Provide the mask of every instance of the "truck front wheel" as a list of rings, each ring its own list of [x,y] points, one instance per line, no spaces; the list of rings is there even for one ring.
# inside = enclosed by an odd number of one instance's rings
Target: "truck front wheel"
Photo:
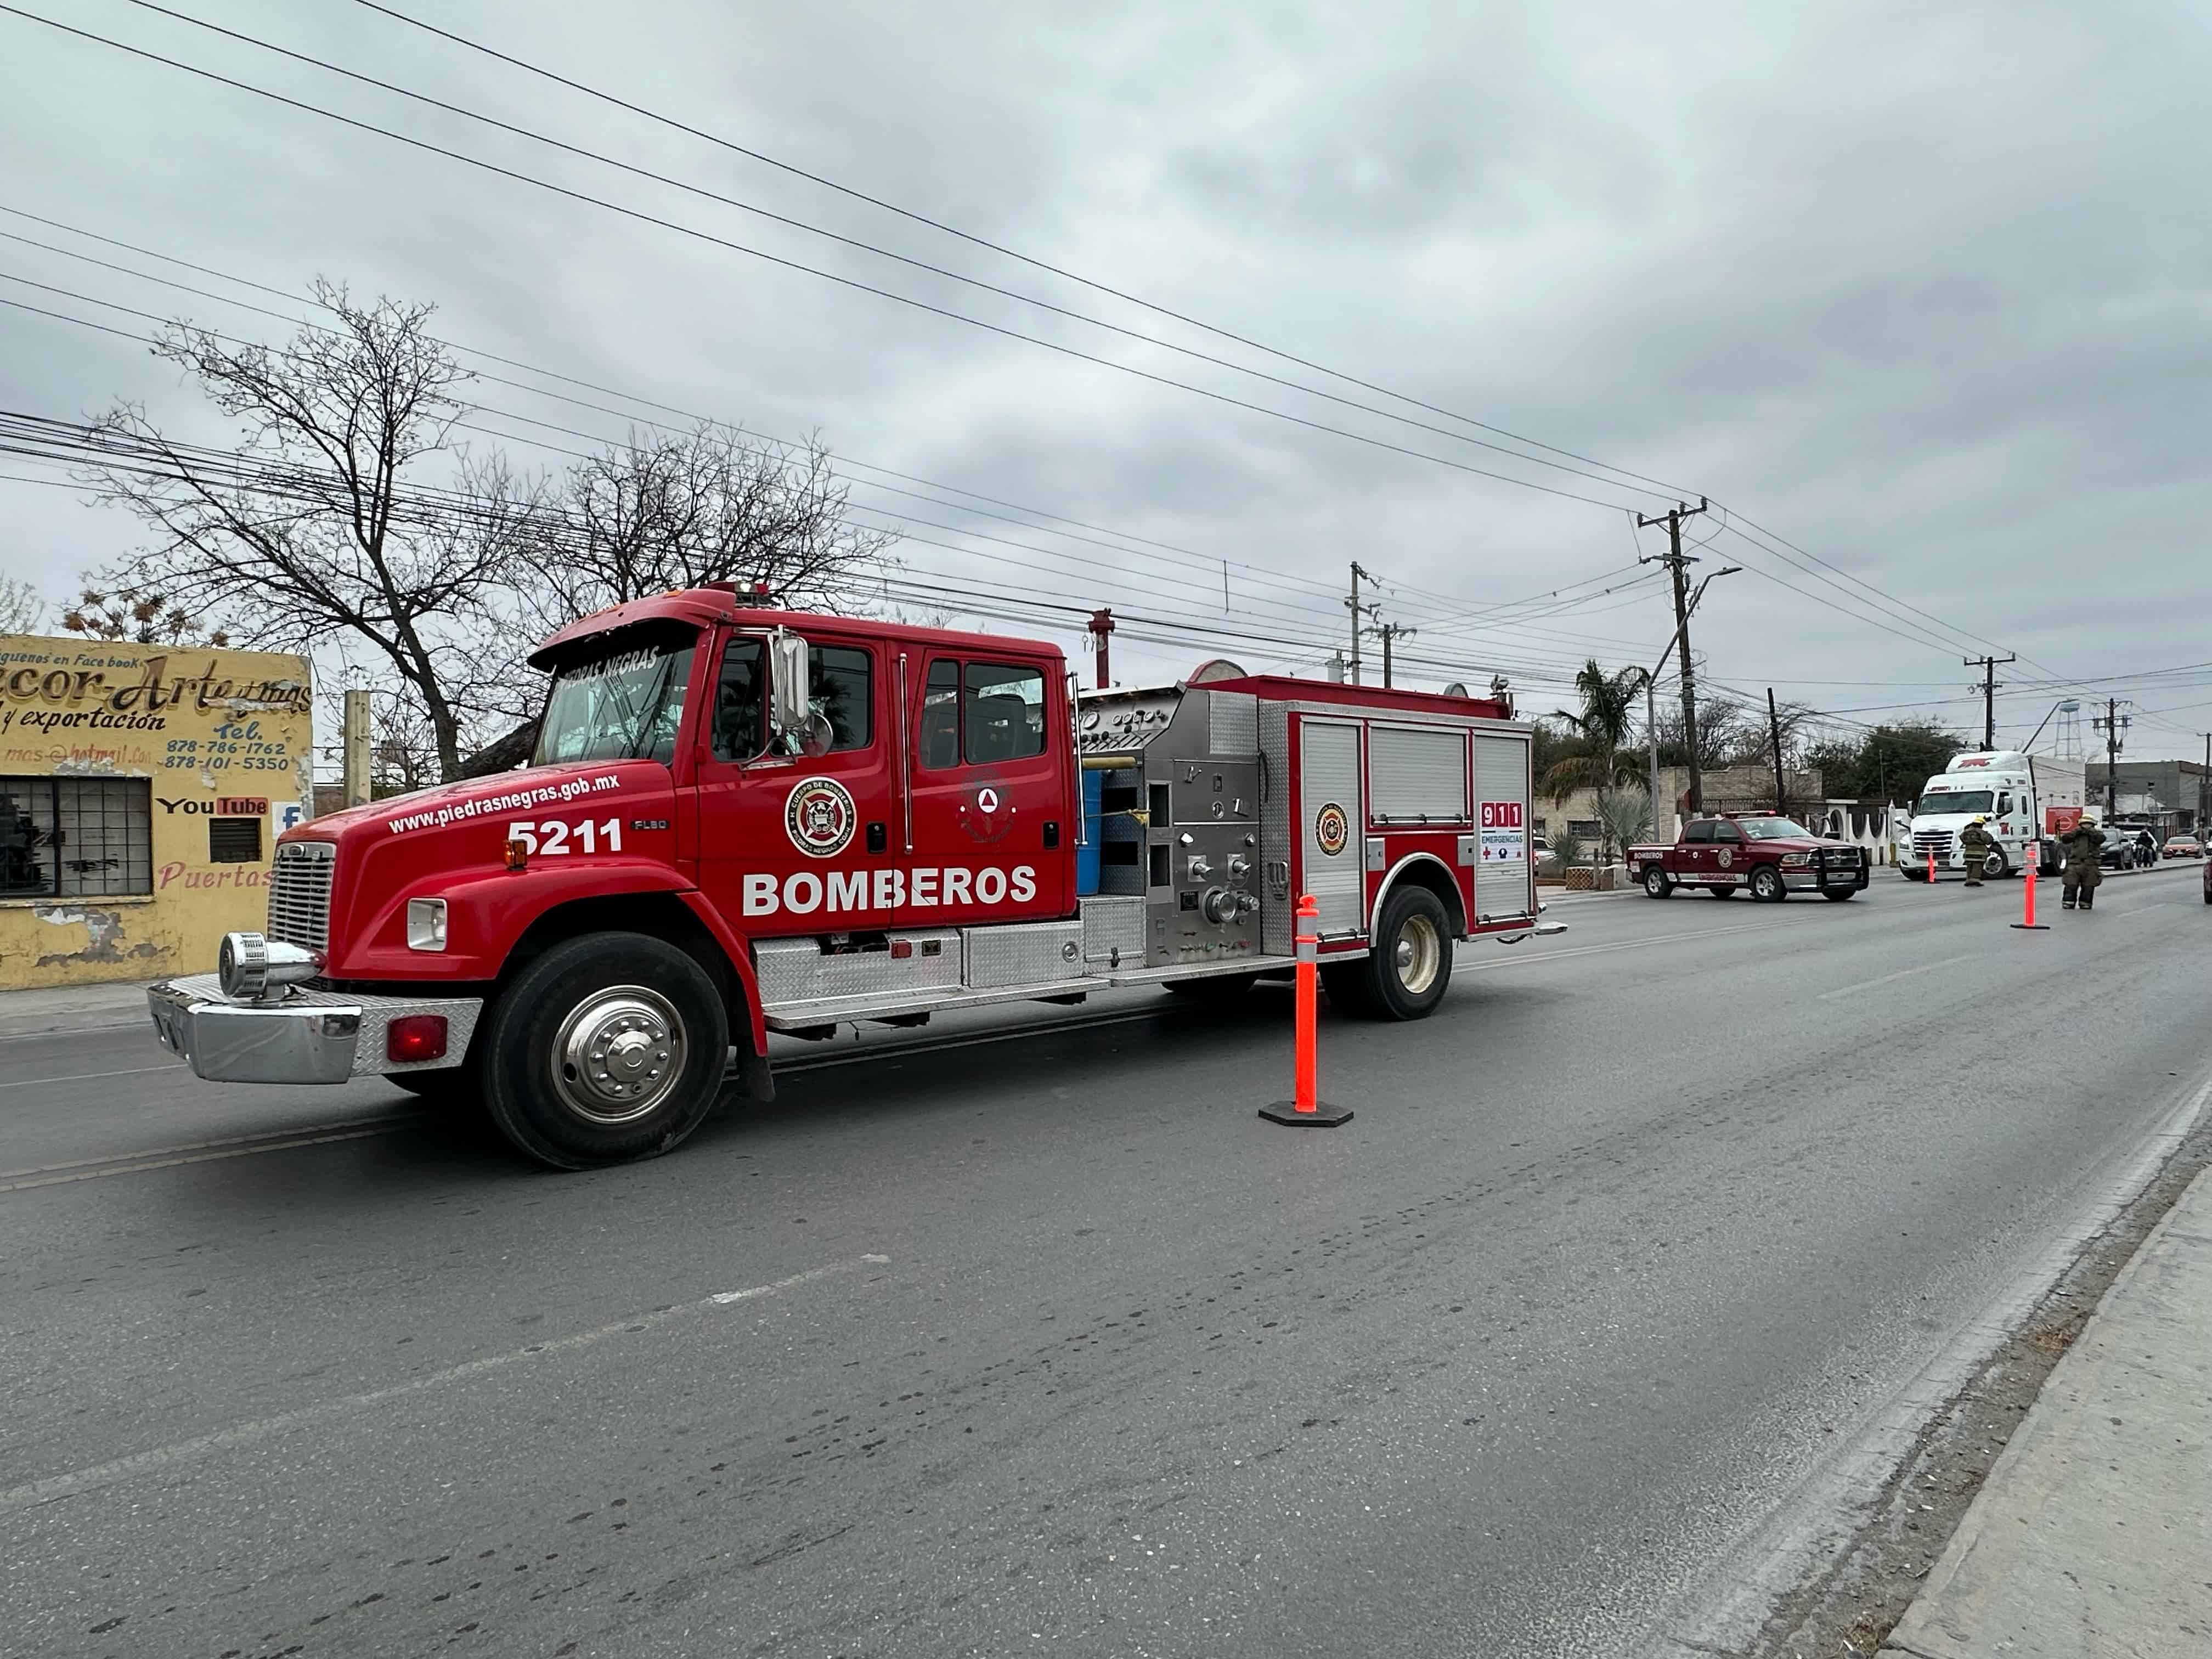
[[[1772,865],[1762,865],[1753,872],[1749,885],[1753,899],[1764,902],[1780,902],[1787,897],[1787,889],[1778,868]]]
[[[494,1121],[518,1150],[553,1168],[576,1170],[651,1156],[671,1150],[692,1133],[713,1105],[723,1081],[730,1041],[722,998],[710,976],[690,954],[662,939],[639,933],[609,932],[582,935],[555,947],[530,965],[505,989],[490,1011],[483,1036],[483,1079],[485,1103]]]
[[[1421,1019],[1432,1012],[1447,990],[1452,968],[1454,946],[1445,908],[1434,894],[1421,886],[1404,885],[1392,894],[1372,937],[1370,954],[1366,960],[1368,994],[1363,1011],[1376,1018],[1395,1020]]]

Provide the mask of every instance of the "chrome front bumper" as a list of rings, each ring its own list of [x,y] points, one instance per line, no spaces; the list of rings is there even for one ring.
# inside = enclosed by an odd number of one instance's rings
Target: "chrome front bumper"
[[[223,996],[216,975],[194,975],[149,987],[147,994],[155,1033],[164,1047],[186,1059],[198,1076],[217,1082],[339,1084],[357,1077],[436,1070],[460,1064],[483,1008],[482,1000],[380,997],[294,989],[284,1000],[265,1004],[235,1002]],[[386,1058],[386,1031],[392,1020],[411,1014],[441,1014],[448,1021],[447,1053],[437,1060],[398,1065]]]

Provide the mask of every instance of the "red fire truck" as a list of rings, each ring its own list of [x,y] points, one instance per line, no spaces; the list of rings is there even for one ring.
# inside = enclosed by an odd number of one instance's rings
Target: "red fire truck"
[[[378,1074],[422,1097],[478,1100],[520,1151],[554,1167],[580,1168],[670,1150],[703,1119],[732,1066],[743,1093],[769,1096],[769,1034],[826,1037],[848,1021],[919,1025],[937,1011],[1019,1000],[1074,1002],[1107,987],[1157,985],[1188,995],[1228,996],[1292,965],[1295,896],[1318,896],[1324,982],[1334,1004],[1389,1019],[1424,1018],[1446,991],[1455,939],[1541,932],[1528,857],[1529,732],[1504,702],[1250,675],[1217,662],[1197,684],[1078,695],[1056,647],[1018,640],[748,607],[735,592],[705,586],[628,604],[568,627],[532,659],[553,678],[529,766],[316,818],[285,834],[275,850],[266,933],[225,937],[216,972],[152,987],[149,1000],[160,1039],[210,1080],[326,1084]]]

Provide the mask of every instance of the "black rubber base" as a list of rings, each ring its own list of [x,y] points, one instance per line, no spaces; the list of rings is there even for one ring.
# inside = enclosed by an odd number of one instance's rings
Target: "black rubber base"
[[[2023,923],[2014,923],[2008,926],[2016,930],[2031,931],[2049,931],[2049,925],[2039,923],[2033,924]]]
[[[1352,1121],[1354,1115],[1352,1109],[1337,1108],[1325,1102],[1317,1103],[1317,1109],[1310,1112],[1298,1112],[1293,1101],[1279,1101],[1261,1108],[1258,1114],[1261,1118],[1290,1127],[1336,1127]]]

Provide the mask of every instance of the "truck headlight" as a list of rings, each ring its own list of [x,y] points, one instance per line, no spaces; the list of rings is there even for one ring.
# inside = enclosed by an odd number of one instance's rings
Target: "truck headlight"
[[[1784,867],[1802,867],[1811,864],[1813,854],[1802,852],[1784,854],[1779,861]]]
[[[234,1000],[267,1000],[272,989],[281,994],[283,986],[313,978],[321,970],[322,961],[316,954],[293,945],[270,941],[258,933],[241,932],[224,935],[218,954],[218,981],[225,996]]]
[[[444,899],[416,899],[409,901],[407,909],[407,943],[410,949],[420,951],[441,952],[446,950],[447,939],[447,903]]]

